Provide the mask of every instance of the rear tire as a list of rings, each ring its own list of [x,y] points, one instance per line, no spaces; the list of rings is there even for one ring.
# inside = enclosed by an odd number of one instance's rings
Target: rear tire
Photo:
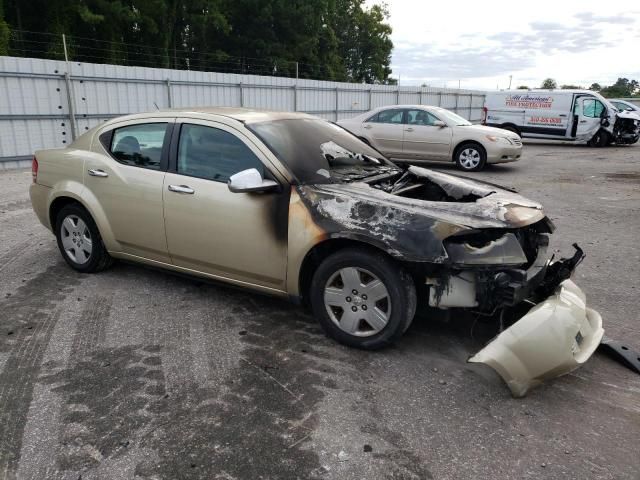
[[[464,171],[479,171],[485,168],[487,156],[485,149],[477,143],[472,142],[468,142],[460,145],[456,150],[454,156],[454,160],[458,168]]]
[[[336,252],[325,259],[314,273],[310,288],[310,299],[314,315],[327,335],[340,343],[353,347],[372,350],[382,348],[391,344],[402,336],[413,320],[416,308],[416,290],[411,276],[382,253],[371,250],[350,248]]]
[[[78,204],[70,204],[63,207],[56,215],[55,230],[58,246],[64,259],[74,270],[84,273],[91,273],[98,272],[107,268],[113,263],[113,259],[108,253],[103,243],[97,227],[93,219],[84,207]]]

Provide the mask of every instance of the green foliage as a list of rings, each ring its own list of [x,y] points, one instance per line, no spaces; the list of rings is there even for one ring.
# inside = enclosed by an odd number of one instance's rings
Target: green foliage
[[[602,88],[600,84],[598,83],[594,83],[589,87],[589,91],[590,90],[598,92],[601,91]]]
[[[529,87],[525,85],[522,85],[517,87],[518,90],[528,90],[529,88]]]
[[[636,96],[640,96],[640,85],[638,81],[625,78],[619,78],[613,85],[606,87],[600,89],[600,93],[607,98],[623,98]]]
[[[542,82],[541,87],[543,89],[556,89],[557,87],[557,82],[552,78],[547,78]]]
[[[10,32],[9,27],[4,19],[4,15],[3,2],[4,1],[0,0],[0,55],[7,55],[9,50],[9,36]]]
[[[560,89],[567,90],[578,90],[583,89],[583,87],[575,85],[567,84],[565,84],[560,86]]]
[[[255,74],[295,75],[297,61],[300,77],[362,82],[388,82],[390,73],[390,57],[393,46],[386,7],[378,5],[367,7],[364,0],[31,0],[5,0],[6,20],[16,32],[9,47],[9,53],[21,56],[43,56],[47,58],[59,58],[59,34],[67,34],[71,59],[85,62],[108,63]],[[33,39],[28,36],[29,31],[51,34]],[[2,24],[0,19],[0,53],[2,46]]]

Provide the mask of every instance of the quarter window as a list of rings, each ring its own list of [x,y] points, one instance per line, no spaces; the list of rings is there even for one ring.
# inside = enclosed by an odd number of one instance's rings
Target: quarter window
[[[599,100],[593,99],[584,99],[583,102],[583,114],[585,117],[596,118],[600,118],[604,110],[604,106]]]
[[[407,115],[407,123],[411,125],[433,126],[433,122],[439,120],[435,116],[428,112],[423,110],[408,110]]]
[[[177,173],[226,183],[231,175],[247,169],[256,168],[265,179],[265,169],[262,163],[246,144],[233,134],[216,128],[190,124],[184,124],[181,130],[178,151]]]
[[[162,152],[164,140],[168,123],[152,123],[150,124],[142,124],[132,125],[115,129],[111,140],[110,151],[113,157],[121,163],[128,165],[157,170],[160,170]]]

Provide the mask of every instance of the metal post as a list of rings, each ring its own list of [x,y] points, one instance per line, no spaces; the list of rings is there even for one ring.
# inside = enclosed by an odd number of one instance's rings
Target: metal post
[[[442,105],[442,92],[440,92],[442,91],[438,92],[438,106],[441,107]]]
[[[470,97],[469,114],[469,119],[467,120],[471,121],[472,120],[473,108],[473,94],[471,93]]]
[[[299,66],[298,62],[295,62],[295,67],[296,77],[296,81],[299,77]]]
[[[337,86],[335,89],[335,113],[336,121],[340,120],[339,119],[339,89]]]
[[[423,103],[423,87],[421,87],[419,93],[419,104],[422,105]]]
[[[66,40],[66,35],[62,34],[63,47],[66,66],[66,71],[64,76],[66,88],[71,133],[72,140],[75,140],[77,136],[77,129],[75,113],[75,98],[72,82],[70,76],[70,68]]]
[[[172,108],[173,104],[172,98],[171,83],[169,78],[167,78],[166,81],[167,93],[168,107],[171,108]]]
[[[244,96],[243,85],[241,81],[239,84],[240,102],[240,106],[243,107],[244,107]]]
[[[459,93],[460,92],[456,92],[455,97],[455,104],[454,111],[457,115],[458,111]]]
[[[369,92],[368,97],[368,110],[371,110],[372,108],[372,88],[370,88],[368,92]]]
[[[396,91],[396,105],[400,105],[400,89],[398,86],[398,89]]]
[[[295,112],[298,110],[297,105],[297,80],[296,82],[293,86],[293,96],[294,94],[293,101],[293,111]]]

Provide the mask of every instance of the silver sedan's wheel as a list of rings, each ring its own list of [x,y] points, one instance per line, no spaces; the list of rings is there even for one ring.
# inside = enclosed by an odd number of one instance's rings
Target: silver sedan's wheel
[[[60,226],[60,235],[65,254],[74,262],[80,265],[86,264],[90,259],[93,248],[93,244],[90,231],[85,222],[79,216],[71,214],[65,217]]]
[[[482,160],[481,154],[476,148],[470,147],[462,150],[459,154],[459,162],[462,167],[469,170],[477,168],[480,164]]]
[[[388,324],[391,314],[391,298],[386,286],[378,277],[369,271],[362,268],[346,267],[335,272],[327,281],[324,291],[324,304],[330,319],[343,331],[351,335],[362,337],[372,336],[382,331]]]

